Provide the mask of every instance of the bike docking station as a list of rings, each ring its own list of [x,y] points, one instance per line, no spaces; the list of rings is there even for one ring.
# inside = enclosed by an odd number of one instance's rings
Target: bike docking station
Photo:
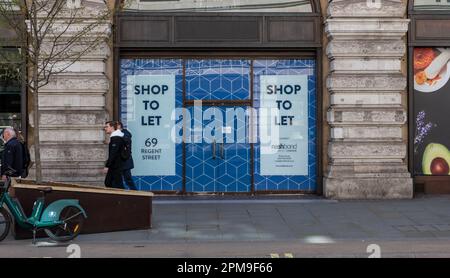
[[[48,206],[61,200],[65,200],[69,199],[78,201],[80,206],[85,212],[86,216],[78,233],[85,234],[100,233],[118,231],[151,229],[152,204],[153,192],[139,191],[109,188],[76,184],[49,182],[38,184],[30,180],[13,179],[10,191],[10,195],[16,198],[20,202],[24,214],[28,216],[32,215],[35,201],[40,200],[45,194],[45,201],[44,206]],[[12,230],[15,240],[24,239],[43,238],[48,236],[41,230],[35,231],[21,227],[15,220]],[[60,218],[63,217],[61,212]]]

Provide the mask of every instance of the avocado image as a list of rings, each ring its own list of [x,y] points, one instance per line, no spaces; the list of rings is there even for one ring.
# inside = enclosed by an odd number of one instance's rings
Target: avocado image
[[[441,144],[435,143],[430,143],[425,149],[422,160],[422,166],[423,174],[428,175],[450,175],[450,152],[447,147]]]

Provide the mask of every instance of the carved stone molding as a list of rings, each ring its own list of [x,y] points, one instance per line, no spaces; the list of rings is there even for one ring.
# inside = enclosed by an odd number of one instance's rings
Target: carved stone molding
[[[381,6],[375,7],[364,0],[330,1],[325,29],[329,42],[326,53],[330,60],[330,73],[327,79],[330,106],[327,113],[327,120],[330,127],[330,136],[328,149],[329,163],[324,178],[324,192],[327,197],[340,199],[363,198],[411,198],[413,193],[412,180],[407,170],[406,158],[407,152],[406,141],[403,137],[407,116],[406,106],[403,102],[407,81],[402,72],[402,60],[406,50],[404,38],[408,29],[408,19],[403,18],[407,7],[400,1],[383,1]]]

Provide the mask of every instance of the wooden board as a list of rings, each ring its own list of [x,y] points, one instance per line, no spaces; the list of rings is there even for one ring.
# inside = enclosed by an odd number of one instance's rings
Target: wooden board
[[[46,183],[38,185],[32,182],[19,180],[12,185],[11,194],[18,198],[27,216],[31,214],[34,201],[43,195],[38,188],[49,186],[53,188],[53,192],[46,195],[45,206],[56,200],[65,199],[78,199],[88,215],[81,233],[97,233],[151,228],[152,201],[153,193],[149,192],[104,188],[99,187],[74,184],[58,183]],[[16,239],[32,238],[32,233],[14,224],[14,235]],[[40,232],[37,237],[45,237],[45,233]]]
[[[414,182],[416,190],[415,191],[416,193],[435,194],[450,194],[450,176],[417,176],[415,177],[414,178]]]
[[[108,188],[96,186],[92,186],[76,184],[62,183],[51,182],[47,182],[37,185],[33,181],[25,180],[18,180],[13,182],[13,188],[21,188],[36,189],[40,187],[51,187],[60,191],[72,191],[92,193],[112,194],[132,196],[144,196],[151,197],[155,195],[151,192],[144,191],[126,190],[122,189]]]

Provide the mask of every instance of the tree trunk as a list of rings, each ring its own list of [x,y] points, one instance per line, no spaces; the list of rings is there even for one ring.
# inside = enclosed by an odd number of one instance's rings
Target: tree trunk
[[[40,114],[39,110],[38,81],[38,68],[37,63],[34,63],[33,68],[33,84],[34,88],[31,92],[33,96],[33,116],[34,130],[33,134],[34,140],[35,162],[36,176],[36,183],[42,183],[42,171],[40,155],[40,140],[39,131],[40,133],[39,122]]]

